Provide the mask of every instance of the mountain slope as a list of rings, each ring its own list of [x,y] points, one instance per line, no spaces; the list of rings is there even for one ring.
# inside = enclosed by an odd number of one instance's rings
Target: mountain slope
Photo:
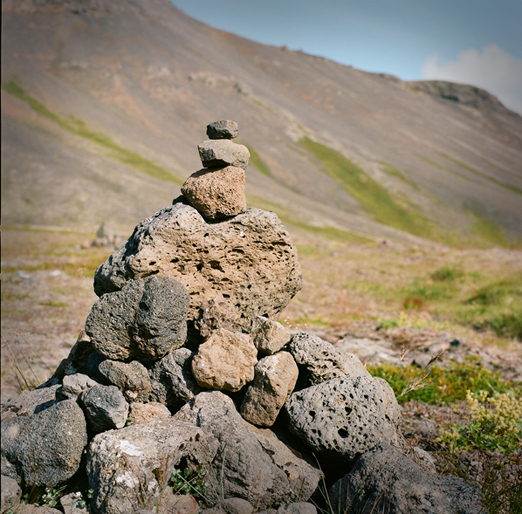
[[[407,83],[386,75],[371,74],[300,52],[258,44],[210,27],[186,16],[166,0],[83,0],[27,0],[21,2],[3,1],[2,59],[2,182],[3,224],[73,225],[93,229],[104,220],[127,230],[178,196],[182,180],[201,167],[196,145],[205,139],[205,125],[217,119],[233,119],[240,124],[240,140],[250,148],[252,156],[247,175],[248,203],[275,210],[289,226],[349,238],[351,232],[368,237],[418,241],[419,236],[452,244],[505,244],[522,238],[522,118],[504,107],[487,92],[467,86],[427,82]]]

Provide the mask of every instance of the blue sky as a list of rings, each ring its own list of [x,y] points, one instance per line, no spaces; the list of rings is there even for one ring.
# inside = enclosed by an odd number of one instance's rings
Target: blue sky
[[[439,79],[471,84],[481,87],[496,95],[506,105],[522,115],[522,0],[186,0],[170,0],[189,15],[210,25],[262,43],[280,46],[285,45],[292,49],[322,56],[366,71],[390,73],[404,80]]]

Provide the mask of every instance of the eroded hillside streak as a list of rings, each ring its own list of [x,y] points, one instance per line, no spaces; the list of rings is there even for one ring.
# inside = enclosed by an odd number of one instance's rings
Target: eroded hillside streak
[[[3,89],[26,103],[36,112],[52,121],[66,131],[95,143],[104,149],[104,155],[120,162],[140,172],[155,178],[162,180],[181,184],[183,181],[164,168],[152,162],[135,152],[129,150],[119,145],[107,135],[102,132],[97,132],[92,130],[82,121],[77,119],[72,116],[64,117],[53,112],[40,102],[25,91],[20,81],[14,76],[10,81],[2,84]]]

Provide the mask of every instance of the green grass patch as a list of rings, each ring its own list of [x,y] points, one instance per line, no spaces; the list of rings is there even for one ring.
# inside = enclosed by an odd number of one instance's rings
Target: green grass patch
[[[403,173],[398,169],[391,165],[382,161],[379,161],[384,170],[387,174],[400,180],[407,184],[414,189],[419,190],[419,188],[416,183],[412,181],[405,177]]]
[[[340,185],[347,192],[358,201],[363,211],[369,214],[379,222],[422,237],[432,237],[436,235],[433,224],[421,215],[402,206],[390,195],[386,189],[379,184],[362,169],[339,152],[305,137],[299,141],[300,145],[317,159],[323,167],[326,173]]]
[[[400,404],[410,400],[414,400],[434,405],[443,405],[466,399],[467,390],[477,394],[481,391],[504,393],[513,390],[517,395],[522,395],[522,385],[517,383],[504,380],[499,373],[489,371],[481,365],[471,362],[465,362],[461,364],[455,362],[448,370],[435,365],[430,368],[428,376],[426,370],[417,366],[398,366],[391,364],[369,365],[368,369],[371,375],[383,378],[388,382],[394,391]],[[402,394],[412,384],[419,381],[422,387]]]
[[[490,220],[480,213],[470,207],[465,205],[465,209],[472,213],[476,219],[471,228],[473,234],[482,240],[493,246],[508,247],[509,243],[502,228],[494,222]]]
[[[93,142],[104,149],[104,155],[120,162],[138,171],[155,178],[162,180],[181,184],[183,181],[173,175],[167,170],[143,157],[137,153],[129,150],[119,145],[107,135],[101,132],[92,131],[83,121],[77,119],[72,116],[64,117],[54,113],[24,90],[19,80],[14,78],[7,82],[3,83],[4,90],[25,102],[36,112],[52,121],[68,132]]]
[[[250,158],[249,162],[255,166],[263,175],[267,176],[271,176],[270,170],[269,169],[262,160],[258,153],[250,146],[245,145],[248,149],[250,153]]]
[[[430,274],[430,278],[435,281],[440,282],[453,282],[462,278],[466,275],[464,273],[461,269],[451,266],[444,266],[437,269]]]
[[[68,303],[66,302],[54,301],[48,301],[44,302],[39,302],[39,305],[52,307],[59,308],[67,307],[68,305]]]

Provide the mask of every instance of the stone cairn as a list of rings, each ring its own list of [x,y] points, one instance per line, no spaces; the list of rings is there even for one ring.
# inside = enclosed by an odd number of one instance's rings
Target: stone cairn
[[[481,512],[480,492],[460,479],[435,475],[432,458],[420,449],[409,449],[399,431],[400,409],[387,381],[372,377],[354,354],[338,352],[333,345],[309,333],[290,334],[276,319],[302,285],[302,276],[295,246],[276,214],[245,206],[245,171],[249,157],[248,149],[231,141],[239,135],[236,122],[218,121],[207,126],[208,140],[198,146],[204,168],[191,175],[182,187],[182,197],[137,225],[131,237],[97,269],[93,285],[98,298],[69,356],[61,362],[52,378],[34,391],[25,391],[2,404],[2,512],[37,513],[37,507],[20,505],[20,488],[63,489],[60,508],[67,514],[92,513],[103,514],[200,512],[195,495],[210,513],[250,514],[268,509],[294,513],[313,514],[326,497],[348,514],[373,506],[378,512]],[[62,512],[48,507],[40,507],[41,513]]]

